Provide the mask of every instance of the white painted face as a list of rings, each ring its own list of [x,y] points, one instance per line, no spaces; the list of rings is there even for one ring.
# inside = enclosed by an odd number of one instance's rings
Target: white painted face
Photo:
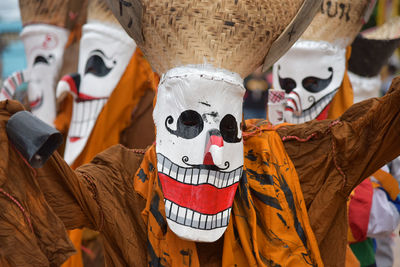
[[[301,123],[315,119],[326,109],[332,100],[342,83],[346,65],[346,52],[345,48],[336,47],[326,42],[317,42],[313,41],[299,40],[295,44],[273,67],[273,84],[275,89],[281,89],[286,91],[286,96],[287,104],[284,116],[286,121],[292,123]]]
[[[63,60],[64,49],[67,42],[69,33],[66,29],[55,26],[43,24],[35,24],[24,27],[21,33],[21,38],[24,44],[27,58],[27,63],[28,89],[27,93],[32,113],[47,123],[52,125],[56,115],[55,100],[55,90],[56,82]]]
[[[74,100],[71,124],[68,133],[64,157],[67,163],[72,164],[80,154],[84,148],[96,123],[97,119],[105,104],[120,80],[136,48],[136,44],[126,33],[122,28],[97,22],[85,24],[83,28],[83,33],[80,44],[80,52],[78,66],[78,74],[64,77],[57,88],[57,96],[64,90],[69,90],[74,96]]]
[[[177,67],[163,75],[158,88],[157,101],[153,114],[157,132],[156,138],[157,168],[164,196],[167,221],[171,230],[181,238],[201,242],[213,242],[220,238],[226,229],[229,222],[231,209],[237,186],[243,170],[243,146],[241,129],[243,96],[245,91],[242,79],[236,74],[207,66],[196,66]]]

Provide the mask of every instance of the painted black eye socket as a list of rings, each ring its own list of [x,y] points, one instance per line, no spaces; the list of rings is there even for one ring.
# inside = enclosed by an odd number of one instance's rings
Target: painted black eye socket
[[[280,87],[284,90],[285,90],[285,93],[288,94],[294,89],[295,89],[297,85],[295,81],[296,80],[294,80],[290,78],[281,78],[280,73],[279,75],[280,66],[278,66],[278,75]]]
[[[108,68],[105,64],[103,59],[98,55],[92,55],[88,60],[86,63],[85,70],[85,74],[90,73],[94,75],[99,77],[103,77],[107,75],[111,70],[113,68]]]
[[[238,129],[237,122],[234,116],[230,114],[226,114],[220,123],[220,130],[222,137],[225,142],[232,143],[236,143],[241,141],[241,138],[238,138]]]
[[[39,55],[35,57],[33,65],[35,65],[39,63],[49,64],[48,60],[43,56],[41,55]],[[51,55],[48,57],[50,58],[53,56]]]
[[[303,88],[304,88],[308,91],[313,93],[317,93],[323,90],[328,87],[332,80],[333,76],[333,71],[332,67],[329,67],[328,70],[331,74],[329,78],[325,79],[318,78],[316,77],[312,77],[312,76],[304,78],[302,82]]]
[[[187,110],[182,112],[179,117],[177,121],[177,130],[173,130],[167,125],[171,125],[174,121],[173,117],[169,115],[166,119],[165,124],[166,129],[172,134],[187,139],[191,139],[197,137],[202,131],[204,127],[204,122],[200,114],[193,110]]]
[[[279,77],[279,82],[282,89],[285,90],[285,93],[288,94],[294,89],[296,88],[296,83],[293,79],[289,78],[283,78]]]

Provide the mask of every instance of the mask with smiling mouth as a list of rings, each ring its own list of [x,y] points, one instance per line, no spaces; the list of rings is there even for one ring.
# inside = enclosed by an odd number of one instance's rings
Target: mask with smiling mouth
[[[286,105],[284,116],[285,121],[292,123],[301,123],[315,119],[326,119],[330,116],[338,116],[353,102],[352,90],[348,83],[343,83],[345,77],[347,56],[346,49],[354,39],[364,23],[368,21],[375,4],[375,0],[354,0],[332,1],[324,0],[319,11],[303,35],[283,57],[274,64],[273,71],[273,82],[274,88],[284,90],[286,94]],[[331,102],[339,89],[341,100]]]
[[[264,68],[269,68],[297,39],[305,29],[320,6],[321,0],[249,1],[231,1],[227,0],[205,1],[175,1],[165,0],[153,1],[129,0],[123,1],[107,0],[115,16],[127,31],[135,40],[156,72],[163,75],[159,84],[153,117],[156,127],[156,146],[158,175],[164,199],[166,219],[169,227],[178,237],[192,241],[213,242],[221,237],[229,224],[234,196],[243,172],[243,145],[241,128],[243,96],[245,92],[242,79],[264,63]]]
[[[274,88],[285,90],[287,105],[284,113],[285,121],[292,123],[301,123],[318,118],[329,105],[342,83],[346,67],[346,49],[334,46],[329,43],[312,41],[300,40],[274,65],[273,72],[273,78]]]
[[[83,150],[90,136],[99,115],[122,76],[136,48],[134,41],[117,25],[95,21],[83,25],[83,34],[80,43],[80,52],[78,66],[78,73],[63,77],[59,83],[57,89],[57,96],[59,96],[65,91],[72,93],[74,99],[71,122],[67,138],[64,157],[67,163],[72,164]]]
[[[239,75],[223,70],[205,66],[188,66],[171,69],[162,77],[158,90],[157,101],[153,115],[157,130],[156,144],[158,173],[164,195],[165,210],[168,224],[172,231],[182,238],[197,241],[213,242],[223,234],[229,222],[231,208],[238,183],[243,171],[243,149],[242,134],[240,128],[242,117],[242,99],[245,91]]]
[[[27,71],[28,89],[27,93],[32,113],[47,123],[52,125],[56,114],[55,101],[55,90],[57,77],[62,64],[64,51],[68,38],[69,31],[63,28],[55,26],[43,24],[35,24],[24,27],[21,33],[21,38],[24,44],[27,58]]]

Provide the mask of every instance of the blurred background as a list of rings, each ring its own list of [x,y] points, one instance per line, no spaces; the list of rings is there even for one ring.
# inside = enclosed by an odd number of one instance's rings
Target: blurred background
[[[263,74],[260,69],[245,79],[245,87],[247,91],[245,96],[244,107],[244,115],[245,119],[256,118],[266,118],[266,110],[268,89],[272,87],[272,80],[271,69]],[[378,0],[373,13],[369,21],[364,25],[363,30],[384,24],[386,22],[391,18],[399,16],[400,12],[400,0]],[[399,49],[390,59],[387,65],[382,70],[381,76],[382,82],[381,95],[384,95],[388,89],[394,76],[399,75],[400,65],[399,55],[400,55]]]
[[[22,29],[22,26],[18,4],[18,0],[8,0],[4,1],[0,1],[0,75],[0,79],[2,80],[10,75],[15,71],[27,68],[26,67],[26,61],[24,49],[23,44],[19,38],[19,33]]]

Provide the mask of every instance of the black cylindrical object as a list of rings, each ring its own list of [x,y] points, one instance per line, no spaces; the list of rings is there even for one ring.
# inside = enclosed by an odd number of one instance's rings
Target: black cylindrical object
[[[6,126],[7,135],[9,139],[31,165],[32,167],[39,168],[43,166],[48,159],[63,141],[61,133],[27,111],[20,111],[11,116]]]

